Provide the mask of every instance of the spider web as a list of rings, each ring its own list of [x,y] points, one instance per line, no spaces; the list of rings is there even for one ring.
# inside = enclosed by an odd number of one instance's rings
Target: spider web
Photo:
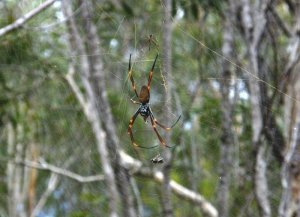
[[[156,21],[161,15],[161,10],[147,15],[146,21],[142,22],[138,13],[132,19],[122,15],[113,16],[102,10],[96,17],[96,25],[100,26],[103,19],[110,18],[110,28],[113,34],[109,43],[102,45],[107,74],[106,79],[107,87],[118,133],[123,149],[131,155],[138,158],[148,165],[160,169],[163,165],[152,165],[149,160],[161,151],[161,147],[148,150],[140,149],[141,156],[136,155],[127,134],[128,121],[138,107],[129,101],[135,96],[127,74],[129,54],[133,53],[133,74],[138,91],[141,86],[147,82],[149,72],[156,54],[160,54],[153,74],[150,105],[155,117],[162,123],[169,118],[175,121],[180,114],[182,118],[172,131],[172,141],[177,146],[172,150],[174,157],[171,177],[175,180],[205,196],[210,201],[215,201],[216,194],[219,178],[218,173],[219,161],[217,153],[220,151],[218,138],[222,132],[220,120],[220,102],[218,94],[221,78],[221,64],[224,59],[220,51],[221,43],[217,40],[206,38],[193,32],[194,26],[184,28],[181,24],[181,8],[177,8],[178,13],[172,21],[178,25],[174,30],[173,43],[172,74],[170,80],[166,80],[162,68],[162,22]],[[55,72],[56,65],[50,65],[49,73],[44,74],[39,72],[29,73],[27,67],[33,67],[37,62],[31,62],[26,65],[9,65],[17,71],[9,76],[17,77],[22,72],[26,75],[35,76],[40,88],[35,89],[32,101],[37,103],[31,106],[40,108],[39,117],[39,124],[36,141],[42,144],[39,151],[42,158],[60,167],[66,168],[84,176],[98,174],[101,167],[95,144],[89,123],[85,119],[82,111],[75,99],[70,88],[63,78],[65,72]],[[82,184],[60,176],[56,189],[50,197],[50,202],[39,216],[62,215],[72,211],[76,214],[89,213],[94,216],[100,216],[108,210],[107,199],[104,195],[107,187],[104,182]],[[245,202],[233,209],[252,210],[254,195],[250,190],[252,172],[248,161],[251,143],[246,141],[248,135],[240,135],[240,124],[233,129],[240,137],[234,145],[234,183],[237,187],[232,191],[236,191],[246,182],[244,198]],[[160,208],[160,188],[156,183],[145,178],[135,177],[132,184],[137,190],[135,194],[143,210],[144,216],[159,216],[161,212]],[[25,29],[34,30],[41,35],[40,40],[34,48],[42,50],[45,56],[55,56],[66,64],[70,56],[50,46],[58,42],[52,40],[44,45],[48,34],[60,32],[64,23],[60,18],[59,3],[55,8],[58,22],[53,25],[51,17],[46,16],[46,21],[50,20],[49,24],[41,26],[34,23]],[[247,80],[252,79],[267,84],[269,88],[278,91],[273,85],[255,76],[247,69],[246,65],[237,65],[234,60],[226,59],[233,66],[238,68],[242,74],[248,74],[242,79],[233,76],[232,81],[237,88],[233,94],[238,94],[239,110],[246,109],[249,96],[245,90]],[[160,144],[149,122],[147,124],[138,116],[133,128],[133,133],[138,144],[151,147]],[[279,169],[271,164],[267,175],[270,182],[270,198],[271,206],[277,207],[280,195]],[[181,216],[185,213],[189,213],[195,207],[174,196],[173,201],[176,216]],[[172,111],[166,118],[164,94],[167,90],[166,85],[172,85],[174,93],[171,101]],[[37,192],[43,192],[48,183],[48,178],[44,173],[38,181],[43,184],[38,186]],[[204,58],[190,59],[190,50],[195,45]],[[153,35],[158,46],[152,44],[149,49],[149,35]],[[267,163],[275,162],[269,150],[267,150]],[[22,75],[15,81],[17,86],[25,79]],[[79,19],[78,7],[74,12],[73,16]],[[200,210],[194,210],[194,216],[200,216]],[[282,111],[271,109],[271,113],[278,114]],[[159,129],[160,135],[165,136],[163,129]],[[206,136],[208,134],[215,135],[215,138]],[[206,89],[213,90],[212,93],[207,93]],[[191,105],[189,101],[192,97],[194,101]],[[44,133],[51,131],[51,136]],[[67,39],[62,38],[61,44]],[[185,177],[181,176],[184,170]],[[186,7],[192,3],[186,3]],[[289,97],[284,93],[279,93]]]
[[[236,96],[238,99],[239,109],[244,109],[250,97],[245,89],[248,81],[253,79],[266,84],[269,89],[287,97],[291,97],[282,92],[273,85],[258,77],[248,70],[246,65],[238,64],[233,60],[227,59],[222,55],[220,50],[221,44],[219,40],[214,41],[194,34],[192,28],[188,29],[180,24],[180,15],[172,21],[178,25],[173,33],[175,38],[172,44],[173,49],[172,68],[173,73],[170,80],[166,80],[162,71],[162,27],[154,26],[146,22],[142,26],[134,19],[132,26],[134,37],[134,42],[126,44],[128,51],[122,64],[126,73],[129,53],[133,53],[133,68],[135,81],[138,87],[146,83],[148,74],[156,53],[160,54],[157,66],[154,71],[151,87],[151,107],[158,120],[163,123],[166,118],[164,113],[165,107],[164,95],[166,90],[166,85],[172,85],[175,93],[171,101],[172,107],[171,119],[175,120],[183,110],[191,117],[183,117],[179,124],[172,132],[172,138],[181,137],[180,141],[176,140],[177,146],[172,150],[174,157],[172,172],[175,180],[181,180],[178,176],[183,167],[187,169],[186,175],[192,176],[185,184],[198,190],[210,200],[215,200],[219,177],[218,173],[219,161],[213,153],[220,152],[219,142],[211,138],[207,139],[205,134],[212,134],[221,137],[222,131],[220,121],[219,103],[217,93],[220,89],[222,61],[226,60],[244,76],[235,75],[231,80],[232,84],[236,89],[232,89],[232,97]],[[246,188],[249,188],[252,171],[248,161],[251,142],[243,140],[243,135],[239,134],[241,130],[239,126],[234,125],[234,132],[242,138],[237,138],[233,148],[233,153],[235,161],[233,173],[234,181],[237,186],[233,192],[237,190],[248,180]],[[132,131],[140,145],[151,147],[159,144],[150,123],[144,123],[142,118],[138,117]],[[271,165],[274,160],[269,147],[266,156],[266,161],[276,172],[269,170],[267,174],[268,180],[274,180],[269,187],[271,192],[270,202],[272,207],[277,207],[280,199],[280,187],[279,169]],[[123,85],[124,95],[124,99],[119,103],[119,107],[126,110],[131,114],[135,113],[137,106],[130,103],[130,98],[135,97],[129,81],[125,76]],[[254,193],[249,191],[245,199],[245,203],[240,203],[234,209],[247,210],[248,214],[253,214]],[[208,64],[200,56],[198,61],[183,57],[189,57],[190,50],[183,46],[187,44],[198,46],[199,52],[209,60]],[[146,165],[154,155],[160,152],[159,148],[149,150],[139,149],[143,154],[141,159]],[[182,204],[182,200],[174,199],[174,206],[184,213],[190,209],[188,204]],[[160,201],[159,191],[155,188],[146,194],[156,201]],[[159,47],[153,45],[149,52],[148,35],[154,35]],[[124,148],[134,156],[138,157],[132,150],[131,142],[128,138]],[[195,102],[191,107],[179,99],[195,97]],[[142,196],[142,200],[146,210],[153,201]],[[138,184],[142,189],[145,184],[145,179],[136,178]],[[126,128],[128,124],[128,116],[121,119]],[[208,103],[202,103],[200,97],[212,100]],[[215,93],[207,93],[205,87],[210,87]],[[280,114],[280,110],[271,109],[272,114]],[[188,65],[195,73],[185,71]],[[160,14],[153,14],[149,20]],[[205,73],[208,67],[211,73]],[[202,184],[193,185],[197,181]],[[183,59],[178,61],[178,56]],[[200,75],[200,81],[196,80]],[[164,135],[163,130],[159,131]],[[185,85],[185,89],[180,88]]]

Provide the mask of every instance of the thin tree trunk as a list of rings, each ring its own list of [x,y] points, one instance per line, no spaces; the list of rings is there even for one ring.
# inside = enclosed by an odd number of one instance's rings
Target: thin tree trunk
[[[8,188],[8,196],[9,212],[9,216],[14,217],[26,217],[25,195],[27,184],[26,186],[27,177],[25,173],[25,167],[22,165],[15,165],[10,159],[7,166]],[[8,123],[8,153],[13,160],[13,157],[15,161],[19,161],[23,160],[25,155],[26,147],[22,141],[24,140],[24,132],[23,125],[18,124],[15,130],[12,125]]]
[[[218,210],[221,217],[229,217],[229,199],[230,178],[232,173],[231,169],[232,165],[232,153],[234,142],[234,135],[232,129],[232,104],[230,101],[230,86],[232,73],[231,64],[227,60],[223,60],[222,78],[221,85],[222,103],[221,101],[222,119],[222,126],[221,149],[221,155],[219,167],[219,188],[217,197],[218,201]],[[233,7],[233,3],[230,1],[227,9],[223,32],[223,38],[222,55],[227,59],[233,59],[233,34],[232,23],[235,12]]]
[[[29,179],[28,198],[28,216],[33,212],[35,204],[36,204],[36,192],[37,184],[38,170],[34,168],[29,168]],[[31,161],[37,161],[38,159],[38,151],[36,145],[37,144],[31,143],[30,146],[29,156]]]
[[[171,23],[172,25],[171,14],[171,0],[163,0],[163,58],[163,62],[162,66],[164,75],[165,75],[165,79],[167,83],[166,87],[165,100],[165,117],[166,123],[169,127],[171,123],[170,116],[171,112],[171,101],[172,83],[167,81],[170,81],[171,77],[171,70],[172,62],[171,64],[172,53],[171,46],[172,34]],[[168,149],[164,149],[163,154],[165,161],[162,171],[163,171],[164,178],[161,190],[162,194],[162,200],[163,216],[168,217],[172,217],[173,215],[172,199],[171,194],[170,179],[170,175],[172,164],[172,152]],[[170,145],[171,139],[170,134],[165,134],[165,139],[167,144]]]
[[[288,145],[291,141],[293,131],[293,127],[295,123],[295,112],[298,111],[294,109],[297,104],[293,98],[298,96],[294,95],[295,89],[297,85],[297,79],[299,78],[294,76],[299,72],[299,68],[300,52],[299,53],[300,45],[299,33],[300,31],[300,5],[295,3],[293,9],[296,15],[295,17],[293,30],[291,34],[287,48],[288,62],[286,65],[284,72],[285,72],[282,86],[286,86],[288,96],[291,97],[285,97],[284,114],[285,124],[284,129],[285,129],[284,133]],[[287,83],[286,85],[283,83]]]
[[[261,105],[262,102],[259,81],[260,75],[258,59],[260,43],[266,27],[266,20],[265,15],[269,2],[266,0],[253,3],[256,7],[250,7],[248,0],[243,0],[242,22],[245,29],[249,58],[249,71],[252,75],[249,78],[250,95],[252,123],[252,142],[255,154],[254,177],[254,185],[256,198],[258,206],[263,217],[271,217],[271,210],[268,197],[269,194],[266,176],[266,164],[264,156],[264,152],[265,148],[261,140],[261,136],[263,124],[263,119]]]
[[[67,23],[69,44],[70,50],[74,55],[71,56],[80,56],[80,74],[84,88],[85,88],[86,96],[83,96],[72,77],[72,71],[67,78],[77,97],[83,108],[89,122],[90,122],[95,135],[96,140],[101,161],[104,173],[107,186],[107,193],[110,212],[111,217],[118,217],[118,202],[119,198],[117,189],[113,170],[110,162],[109,157],[108,151],[106,145],[106,134],[101,127],[100,123],[100,119],[97,107],[97,99],[93,89],[93,87],[89,79],[91,75],[89,63],[88,56],[85,50],[84,43],[78,31],[73,17],[71,5],[73,4],[68,0],[63,0],[63,11],[65,15],[68,19]]]
[[[12,158],[8,161],[6,173],[7,177],[8,201],[7,199],[8,208],[8,212],[9,216],[14,217],[16,216],[16,211],[15,206],[16,208],[16,202],[13,197],[14,187],[13,189],[14,171],[16,166],[13,162],[13,158],[15,149],[15,132],[12,124],[9,122],[7,125],[7,142],[8,146],[7,151],[8,155]]]
[[[287,217],[300,216],[299,208],[300,206],[299,202],[300,200],[300,169],[300,120],[298,113],[298,120],[295,124],[293,132],[292,138],[289,149],[285,156],[285,160],[282,167],[281,178],[283,189],[280,206],[279,207],[279,217]]]
[[[288,96],[290,97],[285,97],[285,125],[286,133],[285,131],[286,139],[286,153],[285,155],[281,173],[281,180],[283,189],[279,209],[279,217],[287,217],[300,216],[300,209],[299,211],[300,203],[300,155],[300,81],[300,74],[299,76],[300,69],[299,56],[300,40],[299,36],[300,28],[300,5],[295,4],[294,10],[296,11],[296,15],[294,27],[292,35],[289,45],[289,63],[295,62],[294,70],[289,73],[288,78],[289,83],[287,84]],[[288,64],[287,67],[288,67],[293,64]]]
[[[84,5],[83,10],[83,18],[85,26],[86,34],[86,41],[88,49],[89,57],[89,62],[91,73],[89,80],[91,82],[92,86],[94,92],[97,97],[96,105],[100,116],[102,125],[105,131],[107,136],[107,140],[106,145],[108,149],[110,154],[110,158],[114,169],[116,181],[123,207],[123,216],[132,217],[136,217],[136,211],[135,211],[132,193],[130,187],[130,181],[128,171],[121,166],[120,162],[120,158],[118,150],[119,141],[118,137],[116,133],[116,129],[112,115],[110,105],[108,101],[103,63],[102,52],[100,48],[101,42],[97,34],[97,30],[92,18],[93,18],[93,9],[91,1],[82,1]]]

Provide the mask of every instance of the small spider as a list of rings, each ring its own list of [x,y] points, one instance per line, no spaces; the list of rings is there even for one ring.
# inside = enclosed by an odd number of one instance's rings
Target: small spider
[[[155,38],[153,34],[151,34],[147,37],[147,41],[149,48],[149,52],[151,49],[151,44],[153,44],[156,48],[157,50],[159,48],[158,43]]]
[[[132,144],[136,147],[144,148],[149,149],[157,147],[158,145],[150,147],[148,147],[140,146],[135,143],[132,131],[132,128],[136,117],[140,114],[143,118],[146,123],[148,117],[150,117],[151,122],[153,129],[155,132],[162,146],[170,148],[172,148],[172,146],[168,146],[160,135],[156,129],[157,125],[164,129],[168,131],[176,125],[179,120],[181,116],[182,115],[179,116],[177,120],[171,127],[167,127],[158,122],[154,116],[149,105],[150,95],[150,86],[152,78],[153,72],[157,58],[158,58],[158,54],[157,54],[152,67],[149,73],[148,80],[148,86],[144,85],[141,87],[140,94],[138,94],[136,88],[134,80],[132,74],[131,59],[131,55],[130,53],[129,63],[128,74],[131,81],[132,87],[138,100],[139,101],[130,100],[135,104],[139,104],[139,107],[135,113],[132,117],[129,122],[128,131],[128,133],[130,136]],[[161,161],[160,159],[159,162]]]
[[[164,163],[164,159],[162,158],[160,154],[159,154],[152,159],[151,160],[152,163],[155,164],[160,164]]]

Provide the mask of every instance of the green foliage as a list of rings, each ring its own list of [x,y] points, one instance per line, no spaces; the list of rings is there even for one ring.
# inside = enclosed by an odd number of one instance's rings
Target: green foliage
[[[90,211],[88,210],[85,211],[81,210],[79,211],[72,211],[69,216],[72,217],[92,217],[92,215],[88,213],[90,213]]]
[[[194,111],[199,113],[200,117],[199,121],[199,125],[201,130],[201,134],[205,139],[205,144],[208,144],[208,147],[211,147],[212,151],[216,149],[218,142],[219,144],[219,139],[221,135],[221,115],[220,104],[220,100],[214,97],[208,95],[204,95],[203,98],[203,104],[200,109],[194,108]]]
[[[199,190],[200,188],[200,192],[202,192],[202,193],[205,198],[212,199],[212,195],[214,194],[218,184],[218,180],[213,177],[205,177],[205,178],[201,180]]]
[[[90,203],[95,205],[99,203],[99,201],[100,203],[102,199],[101,199],[100,195],[93,194],[88,192],[84,192],[86,193],[82,193],[80,197],[80,200],[81,198],[82,202],[85,202]]]

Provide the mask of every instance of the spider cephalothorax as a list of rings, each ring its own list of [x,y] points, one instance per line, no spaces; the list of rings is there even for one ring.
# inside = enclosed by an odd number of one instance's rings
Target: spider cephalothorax
[[[132,74],[131,60],[131,56],[130,54],[129,63],[128,74],[131,81],[132,87],[138,100],[139,101],[133,101],[135,100],[131,99],[132,102],[140,105],[138,109],[132,117],[129,122],[128,133],[130,136],[133,145],[137,147],[146,148],[153,148],[157,146],[150,147],[146,147],[140,146],[135,143],[132,131],[132,128],[136,117],[140,114],[143,118],[146,123],[148,117],[150,117],[151,122],[153,129],[155,132],[160,142],[163,146],[171,148],[170,147],[172,146],[168,146],[158,132],[156,128],[157,125],[164,129],[168,131],[177,124],[181,116],[180,115],[178,119],[177,120],[171,127],[167,127],[159,123],[155,118],[153,114],[149,105],[150,95],[150,86],[153,72],[158,55],[157,54],[149,74],[148,79],[148,86],[144,85],[141,87],[140,94],[138,94],[136,88],[134,80]]]

